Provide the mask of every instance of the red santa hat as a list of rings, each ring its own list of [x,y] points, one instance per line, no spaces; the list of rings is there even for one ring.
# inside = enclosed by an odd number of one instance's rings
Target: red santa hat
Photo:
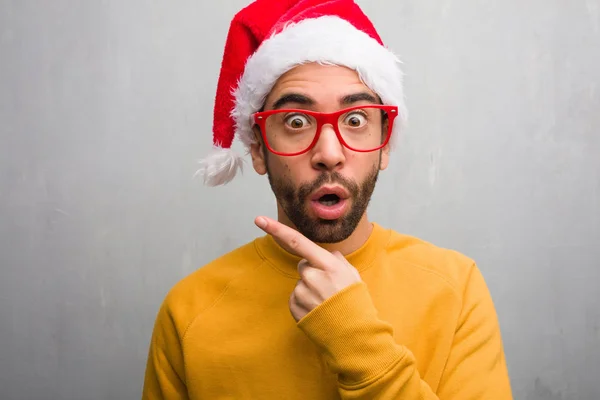
[[[384,104],[399,106],[399,122],[395,124],[391,139],[392,143],[406,121],[402,77],[399,59],[385,47],[372,23],[353,0],[257,0],[236,14],[231,23],[225,47],[215,101],[213,129],[213,153],[201,161],[199,175],[203,176],[205,184],[211,186],[221,185],[231,181],[242,167],[243,159],[231,149],[234,137],[238,138],[248,151],[254,140],[252,114],[259,111],[264,105],[265,99],[281,75],[301,64],[313,62],[343,66],[355,70],[365,85],[378,94]]]

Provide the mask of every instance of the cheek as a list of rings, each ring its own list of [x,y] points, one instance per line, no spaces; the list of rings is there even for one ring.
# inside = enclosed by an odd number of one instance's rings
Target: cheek
[[[270,173],[276,177],[281,179],[285,179],[295,181],[295,173],[298,168],[290,159],[282,157],[276,156],[271,155],[268,160],[268,164]]]
[[[299,157],[282,157],[276,156],[274,157],[269,157],[269,167],[272,174],[278,177],[287,179],[294,183],[297,183],[304,180],[310,179],[310,163],[308,160],[304,160]]]
[[[348,162],[347,165],[350,166],[356,180],[361,181],[365,179],[366,177],[371,175],[374,169],[379,169],[380,157],[378,151],[373,153],[369,153],[361,154],[356,153],[348,158],[347,159]]]

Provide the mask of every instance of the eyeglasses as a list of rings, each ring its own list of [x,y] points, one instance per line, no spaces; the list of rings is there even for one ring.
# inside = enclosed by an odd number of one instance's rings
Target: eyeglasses
[[[363,105],[344,109],[331,113],[323,113],[297,109],[285,109],[265,111],[253,114],[254,121],[260,128],[262,137],[267,147],[272,153],[283,156],[296,156],[307,152],[313,148],[319,139],[323,126],[327,124],[331,125],[342,145],[351,150],[359,152],[370,152],[378,150],[386,146],[390,139],[394,121],[398,114],[398,107],[382,105]]]

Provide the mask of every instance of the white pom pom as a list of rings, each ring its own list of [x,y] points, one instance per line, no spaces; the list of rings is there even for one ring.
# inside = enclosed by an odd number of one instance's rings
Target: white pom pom
[[[216,147],[211,155],[200,161],[200,169],[196,172],[194,176],[202,175],[205,185],[210,186],[216,186],[225,184],[231,181],[236,176],[238,169],[243,172],[243,158],[238,155],[231,149],[227,149]]]

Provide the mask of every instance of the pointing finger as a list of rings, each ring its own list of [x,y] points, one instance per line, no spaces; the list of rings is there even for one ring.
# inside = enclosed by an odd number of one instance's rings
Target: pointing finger
[[[309,240],[299,232],[275,220],[265,217],[256,217],[255,224],[264,231],[274,237],[288,251],[306,259],[313,267],[322,268],[326,267],[334,258],[331,253]]]

